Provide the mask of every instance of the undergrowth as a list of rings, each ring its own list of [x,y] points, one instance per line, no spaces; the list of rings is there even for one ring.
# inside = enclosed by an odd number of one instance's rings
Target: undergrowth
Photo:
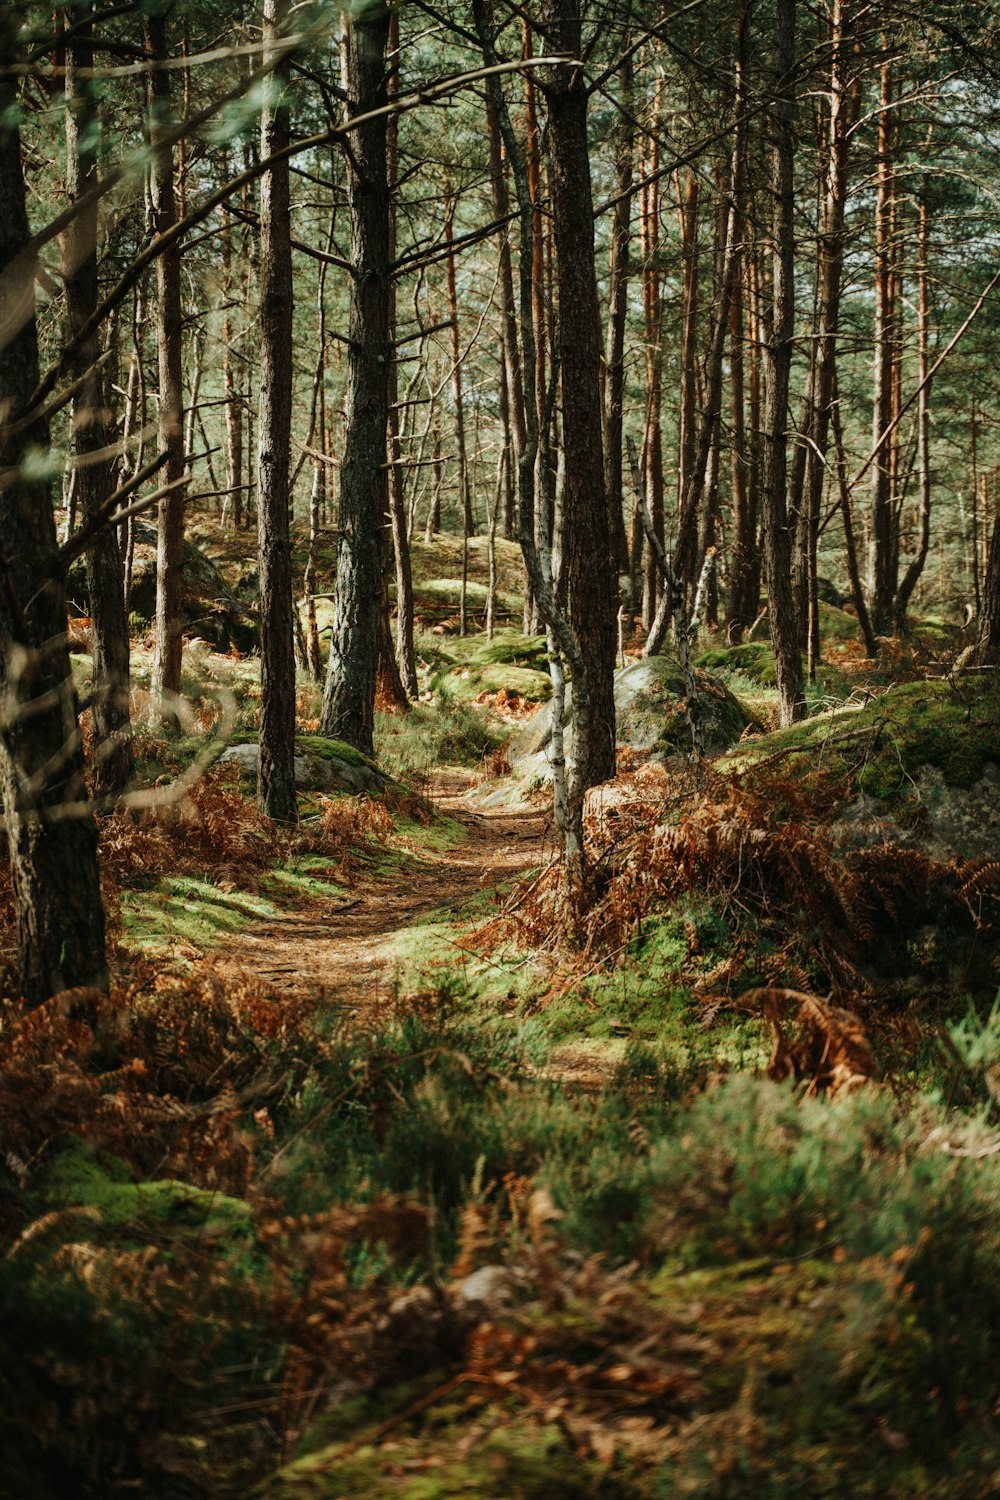
[[[624,793],[596,804],[586,823],[591,891],[573,936],[582,961],[634,951],[653,921],[684,912],[693,900],[711,912],[715,931],[708,946],[718,959],[708,974],[703,962],[706,943],[686,917],[687,951],[678,957],[677,977],[696,984],[706,1002],[737,997],[745,988],[767,984],[833,995],[858,1003],[895,998],[899,1004],[960,982],[989,998],[996,983],[1000,865],[984,859],[939,863],[918,849],[887,841],[868,848],[842,848],[831,826],[846,794],[842,778],[820,771],[807,775],[776,766],[759,768],[739,781],[703,770],[697,782],[649,766],[626,778]],[[564,945],[568,930],[560,918],[564,892],[556,866],[515,891],[496,917],[479,930],[479,942],[486,953],[510,941],[534,949]]]
[[[29,1013],[7,1004],[0,1028],[0,1233],[2,1248],[4,1483],[12,1494],[235,1496],[308,1438],[303,1457],[264,1489],[282,1497],[312,1474],[328,1493],[382,1494],[401,1451],[421,1474],[428,1455],[492,1495],[566,1493],[834,1494],[986,1494],[1000,1317],[994,1259],[1000,1232],[1000,1156],[982,1110],[960,1120],[927,1103],[903,1110],[886,1091],[863,1090],[834,1103],[746,1076],[715,1083],[636,1054],[603,1094],[571,1095],[537,1075],[545,1047],[539,1026],[475,1025],[452,988],[414,998],[367,1036],[327,1024],[252,980],[224,981],[208,967],[195,979],[154,971],[110,999],[71,995]],[[496,1460],[482,1468],[461,1441],[471,1422]],[[956,1040],[977,1067],[996,1050],[970,1033]],[[35,1435],[30,1459],[8,1436],[28,1421]],[[398,1448],[380,1443],[387,1421]]]

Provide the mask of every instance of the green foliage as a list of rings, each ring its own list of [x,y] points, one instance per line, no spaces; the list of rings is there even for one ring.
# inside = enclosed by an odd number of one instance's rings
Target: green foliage
[[[250,924],[276,916],[277,907],[265,897],[238,891],[225,892],[207,880],[178,875],[165,878],[156,887],[124,893],[121,900],[124,935],[131,946],[139,950],[175,951],[178,944],[191,944],[203,950],[219,942],[224,936],[238,931]]]
[[[545,701],[551,696],[551,680],[547,672],[502,661],[498,663],[480,663],[474,656],[469,664],[452,668],[437,675],[432,681],[432,688],[441,698],[471,701],[483,694],[504,693],[538,702]]]
[[[713,672],[737,672],[761,686],[772,687],[776,685],[775,669],[772,650],[768,644],[754,641],[730,647],[715,647],[702,652],[695,661],[698,666]]]
[[[408,715],[391,714],[381,710],[376,710],[376,734],[381,765],[398,780],[416,784],[436,768],[449,766],[470,767],[481,766],[504,748],[510,736],[509,728],[493,714],[468,702],[442,694],[435,703],[416,703]]]
[[[1000,724],[1000,700],[994,673],[965,678],[902,683],[861,709],[830,714],[771,734],[765,741],[750,742],[729,753],[720,765],[743,769],[762,756],[784,755],[820,761],[829,773],[845,775],[857,789],[891,801],[904,801],[924,766],[939,771],[947,787],[971,787],[995,759],[997,729]]]

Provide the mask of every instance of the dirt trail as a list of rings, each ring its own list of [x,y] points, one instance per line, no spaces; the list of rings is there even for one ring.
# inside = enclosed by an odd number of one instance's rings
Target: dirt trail
[[[469,798],[470,778],[453,773],[439,775],[428,797],[435,807],[465,825],[468,836],[454,849],[441,852],[422,848],[417,856],[392,872],[359,873],[353,888],[327,901],[311,901],[304,909],[247,929],[227,943],[222,958],[259,974],[282,991],[314,994],[321,986],[328,996],[359,1010],[369,1008],[385,995],[392,972],[392,946],[396,934],[428,914],[453,907],[546,861],[554,851],[545,813],[531,808],[475,807]]]

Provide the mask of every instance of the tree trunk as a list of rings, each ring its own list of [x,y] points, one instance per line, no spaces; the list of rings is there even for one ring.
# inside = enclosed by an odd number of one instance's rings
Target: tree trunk
[[[819,623],[817,593],[817,555],[822,499],[834,393],[844,247],[844,223],[848,184],[848,143],[860,96],[855,87],[853,103],[847,98],[845,82],[845,43],[842,0],[833,0],[830,43],[831,53],[826,175],[821,208],[815,332],[811,361],[811,403],[802,423],[807,440],[800,450],[803,477],[799,503],[797,552],[803,561],[796,604],[806,617],[800,620],[800,640],[806,639],[810,681],[814,680],[819,653]]]
[[[94,792],[100,801],[113,805],[129,790],[135,769],[130,712],[129,637],[123,583],[122,561],[117,528],[105,527],[96,537],[86,553],[93,644],[94,742],[92,773]],[[72,403],[73,442],[77,459],[76,480],[83,515],[88,518],[101,508],[116,488],[102,374],[98,367],[100,341],[96,333],[79,345],[70,373],[82,383]],[[66,58],[67,193],[72,202],[92,191],[97,179],[98,103],[90,71],[93,67],[92,24],[87,20]],[[80,211],[61,239],[69,337],[71,342],[91,317],[98,306],[97,204],[93,202]]]
[[[226,447],[226,467],[228,491],[228,506],[224,503],[223,514],[229,517],[234,530],[240,531],[243,519],[243,399],[233,346],[235,335],[231,304],[237,294],[232,273],[232,246],[233,220],[226,202],[222,208],[222,294],[224,307],[222,330],[223,388],[225,407]],[[222,169],[224,177],[228,177],[228,158],[224,157]]]
[[[0,688],[6,707],[0,726],[0,779],[16,911],[20,986],[25,999],[36,1004],[65,989],[78,986],[108,987],[104,916],[99,883],[96,827],[87,799],[75,694],[66,643],[66,599],[48,480],[30,476],[30,455],[50,451],[48,424],[37,412],[23,423],[6,425],[8,416],[18,417],[39,381],[34,299],[35,257],[30,253],[16,93],[9,72],[0,77],[0,326],[4,329],[0,360],[0,466],[5,479],[0,489]],[[16,55],[16,28],[9,5],[0,5],[0,51],[7,58]]]
[[[734,229],[736,249],[730,310],[730,387],[733,538],[730,559],[730,580],[725,622],[726,640],[736,645],[757,614],[756,560],[757,500],[752,445],[746,430],[745,329],[744,283],[751,256],[746,243],[751,217],[748,212],[747,173],[748,142],[744,106],[748,52],[748,0],[740,0],[734,90],[736,103],[734,133],[732,178]]]
[[[794,99],[791,80],[795,59],[795,0],[777,0],[774,69],[770,110],[773,143],[772,166],[772,304],[770,324],[764,343],[765,391],[763,422],[762,494],[765,538],[765,563],[771,639],[773,647],[782,726],[803,718],[802,672],[791,580],[787,501],[787,412],[794,329]]]
[[[380,604],[380,537],[383,523],[391,347],[389,341],[389,196],[386,166],[386,116],[379,113],[350,131],[346,155],[351,226],[351,281],[344,449],[340,474],[340,529],[338,543],[336,598],[329,664],[321,718],[321,733],[345,741],[366,754],[373,753],[373,721],[378,659]],[[385,59],[390,15],[384,0],[376,2],[350,16],[347,41],[348,115],[365,115],[386,105]]]
[[[396,584],[396,655],[405,707],[409,709],[409,699],[418,697],[418,687],[413,637],[414,621],[414,598],[403,474],[396,341],[396,290],[394,280],[390,286],[389,335],[392,351],[389,397],[388,495]],[[394,261],[396,253],[396,220],[395,195],[398,179],[398,137],[397,116],[392,116],[387,127],[387,178],[390,197],[390,258]],[[390,98],[396,98],[399,90],[400,29],[399,11],[395,8],[391,11],[389,45],[391,57],[389,84]]]
[[[153,724],[177,725],[177,701],[181,690],[183,550],[185,494],[181,485],[160,500],[158,508],[157,576],[154,655],[150,695],[150,717]],[[156,259],[157,293],[155,319],[159,376],[159,444],[168,455],[163,477],[165,485],[182,480],[185,467],[183,432],[183,372],[180,241],[176,241]],[[151,152],[149,185],[154,234],[160,237],[176,223],[172,147],[159,144],[173,123],[169,69],[153,66],[147,78],[149,134]],[[153,64],[167,60],[166,23],[163,13],[148,16],[144,22],[145,53]]]
[[[1000,666],[1000,512],[994,520],[981,598],[977,641],[971,651],[964,654],[960,662],[961,666]]]
[[[892,419],[893,385],[894,278],[892,233],[896,180],[892,157],[893,121],[893,87],[891,63],[882,64],[881,77],[875,224],[875,337],[872,423],[873,447],[878,446]],[[868,573],[869,607],[875,636],[888,634],[892,626],[893,597],[894,509],[892,443],[882,443],[872,466],[871,531]]]
[[[524,406],[525,397],[521,367],[513,278],[513,269],[508,228],[505,223],[499,231],[499,289],[502,323],[502,341],[510,424],[513,439],[515,463],[519,462],[526,436]],[[510,200],[503,160],[502,145],[497,118],[491,99],[487,96],[487,122],[489,131],[490,167],[495,219],[505,221],[510,215]]]
[[[681,318],[681,376],[677,498],[679,514],[683,511],[693,472],[696,451],[699,372],[698,351],[699,252],[698,241],[698,218],[701,180],[694,170],[688,170],[683,186],[678,172],[678,186],[681,250],[683,261],[683,300]],[[694,546],[686,546],[674,560],[674,567],[686,595],[693,589],[697,562]]]
[[[293,310],[289,170],[285,160],[263,174],[260,192],[260,351],[261,371],[258,440],[258,528],[261,646],[261,700],[257,799],[259,807],[278,822],[295,823],[298,817],[294,774],[296,682],[289,514],[290,441],[293,379]],[[286,66],[279,64],[270,78],[271,91],[261,111],[261,154],[264,159],[287,146],[290,132]],[[285,0],[264,0],[264,46],[275,44],[285,15]]]
[[[918,524],[919,528],[917,550],[900,584],[895,601],[895,628],[900,634],[906,630],[906,615],[910,600],[922,574],[929,550],[932,493],[930,459],[930,341],[928,279],[928,254],[929,220],[925,181],[919,204],[918,257],[918,374],[919,386],[917,428],[919,481]]]
[[[558,267],[560,365],[562,372],[562,424],[565,525],[574,542],[568,557],[570,617],[587,675],[589,717],[576,716],[576,753],[585,785],[593,785],[615,775],[615,710],[613,684],[615,648],[615,608],[608,566],[609,542],[601,431],[599,320],[596,289],[592,194],[587,135],[587,93],[580,69],[557,67],[546,85],[551,153],[552,212]],[[558,50],[579,57],[581,26],[578,0],[549,0],[550,37]]]
[[[608,506],[611,553],[610,566],[613,576],[629,570],[629,551],[624,519],[623,474],[623,416],[625,373],[624,350],[628,303],[630,233],[635,126],[627,117],[621,124],[616,150],[615,191],[617,201],[613,210],[610,234],[610,253],[608,307],[605,346],[604,400],[603,404],[605,481]],[[630,110],[633,74],[630,57],[622,66],[622,88],[626,116]]]
[[[451,377],[459,491],[459,503],[463,521],[463,536],[467,540],[475,531],[468,471],[462,379],[462,362],[456,282],[455,256],[452,249],[455,197],[446,191],[444,215],[444,239],[447,247],[446,264],[446,277],[451,346]]]
[[[659,184],[652,179],[645,186],[642,195],[643,302],[645,333],[645,414],[642,453],[642,470],[645,500],[658,542],[662,547],[665,537],[664,486],[662,432],[663,303],[658,265],[660,230]],[[647,549],[643,584],[642,623],[647,632],[651,627],[663,596],[655,549]],[[654,129],[658,126],[662,112],[663,70],[658,70],[653,111]],[[659,167],[659,142],[655,134],[650,144],[647,173],[654,180]]]
[[[425,533],[425,545],[430,545],[434,537],[440,529],[443,474],[443,463],[441,449],[441,433],[439,423],[435,420],[433,436],[432,483]]]
[[[534,364],[534,389],[526,399],[534,399],[536,436],[533,509],[534,544],[547,556],[551,538],[549,522],[550,468],[550,453],[545,416],[548,386],[548,328],[545,303],[544,224],[541,197],[541,148],[536,105],[536,94],[533,72],[529,69],[525,75],[525,113],[527,185],[532,207],[530,246]],[[540,630],[540,616],[532,592],[529,578],[525,596],[524,622],[525,634]],[[526,16],[522,16],[523,56],[528,60],[532,55],[532,33]],[[522,242],[521,255],[526,257],[526,245]]]

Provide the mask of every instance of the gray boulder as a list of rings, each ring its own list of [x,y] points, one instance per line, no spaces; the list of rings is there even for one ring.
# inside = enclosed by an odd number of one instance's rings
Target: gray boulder
[[[255,781],[259,773],[260,751],[258,743],[246,743],[228,746],[220,757],[220,762],[234,764],[238,766],[242,776]],[[295,784],[300,790],[310,786],[312,781],[312,766],[309,757],[297,754],[294,759]]]
[[[691,751],[690,727],[684,704],[686,689],[683,673],[677,661],[661,656],[636,660],[614,674],[617,743],[663,758]],[[703,733],[707,754],[718,754],[734,745],[754,720],[747,710],[717,679],[700,670],[696,674],[701,700]],[[552,734],[552,708],[548,703],[537,711],[513,740],[509,753],[512,765],[522,773],[546,776],[546,755]],[[567,694],[567,753],[572,755],[572,691]]]
[[[303,790],[342,791],[356,795],[381,793],[387,785],[387,778],[370,762],[350,747],[318,736],[303,736],[294,763],[296,786]],[[243,776],[255,781],[259,767],[259,745],[255,742],[231,745],[221,754],[220,761],[237,764]]]

